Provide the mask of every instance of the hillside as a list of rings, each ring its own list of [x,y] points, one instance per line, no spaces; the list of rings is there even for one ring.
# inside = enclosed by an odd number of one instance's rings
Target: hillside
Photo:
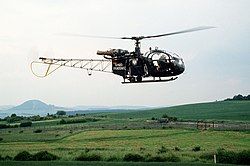
[[[53,106],[49,105],[48,105],[45,103],[39,100],[29,100],[17,106],[10,109],[8,110],[49,110],[53,109]]]
[[[222,101],[218,102],[202,103],[176,106],[164,108],[155,109],[137,112],[110,114],[110,117],[117,118],[136,118],[149,119],[153,117],[158,118],[162,116],[164,114],[166,114],[170,116],[174,116],[180,119],[189,120],[223,120],[246,121],[250,121],[250,101]]]
[[[54,106],[52,105],[48,105],[45,103],[39,100],[29,100],[19,105],[4,111],[2,112],[9,115],[14,113],[20,115],[46,115],[48,113],[55,113]]]

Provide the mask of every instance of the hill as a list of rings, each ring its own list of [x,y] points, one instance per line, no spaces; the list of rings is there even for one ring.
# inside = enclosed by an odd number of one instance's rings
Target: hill
[[[9,109],[5,110],[4,113],[9,114],[9,115],[14,113],[20,115],[46,115],[48,113],[55,113],[55,107],[52,105],[48,105],[45,103],[39,100],[29,100],[19,105]]]
[[[0,108],[0,110],[6,110],[14,107],[15,106],[9,105],[1,105]]]
[[[205,103],[191,104],[162,108],[136,112],[122,113],[110,114],[110,117],[117,118],[132,118],[151,119],[152,117],[159,118],[164,114],[186,120],[223,120],[246,121],[250,121],[250,101],[222,101],[218,102],[213,102]]]
[[[38,110],[49,110],[53,109],[53,106],[52,105],[48,105],[45,103],[39,100],[29,100],[19,105],[9,109],[10,110],[35,110],[33,111]]]
[[[3,118],[12,114],[16,114],[20,116],[27,116],[38,115],[43,116],[47,114],[47,113],[51,114],[55,114],[57,111],[62,110],[67,112],[67,115],[86,114],[92,113],[109,112],[124,112],[141,111],[149,109],[152,109],[152,107],[142,106],[83,106],[67,107],[63,107],[59,106],[49,105],[39,100],[29,100],[17,106],[0,106],[0,111],[0,118]],[[1,108],[5,108],[3,109],[1,109]]]

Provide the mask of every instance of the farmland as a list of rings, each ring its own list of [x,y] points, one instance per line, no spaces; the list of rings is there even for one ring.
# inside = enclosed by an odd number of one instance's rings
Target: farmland
[[[156,130],[105,130],[83,131],[74,133],[60,139],[50,140],[46,140],[45,136],[51,137],[52,133],[48,132],[35,134],[26,134],[24,133],[16,135],[26,135],[26,141],[21,141],[1,143],[0,150],[3,155],[8,155],[12,156],[25,149],[32,153],[46,149],[47,150],[61,157],[65,160],[73,160],[75,156],[77,156],[89,149],[89,153],[99,153],[107,159],[111,154],[115,155],[119,159],[125,154],[131,152],[147,155],[147,154],[156,155],[159,150],[162,146],[166,147],[168,153],[173,153],[179,156],[185,160],[192,161],[204,152],[214,152],[219,148],[223,148],[237,151],[250,149],[249,141],[250,142],[249,132],[217,131],[206,131],[175,129],[160,130],[154,129]],[[193,152],[192,148],[196,146],[201,146],[201,152]],[[178,151],[174,150],[175,146],[181,149]],[[44,141],[37,140],[37,138],[42,139],[44,136]]]
[[[18,153],[25,150],[33,154],[45,150],[60,157],[60,161],[62,165],[67,161],[75,160],[77,156],[84,155],[99,155],[104,163],[110,161],[122,163],[125,155],[130,153],[135,154],[139,154],[145,159],[156,156],[170,158],[169,162],[173,158],[181,163],[212,163],[214,159],[202,158],[202,156],[215,154],[218,149],[225,149],[231,151],[237,152],[250,149],[250,132],[247,128],[237,131],[207,129],[209,130],[198,130],[195,126],[190,128],[183,126],[176,127],[167,123],[159,123],[156,121],[151,121],[152,117],[159,118],[164,114],[175,116],[179,119],[192,121],[201,120],[206,120],[225,121],[232,124],[238,125],[242,123],[247,126],[249,125],[249,114],[250,102],[226,101],[228,102],[216,102],[181,106],[136,112],[122,113],[107,113],[89,114],[82,117],[63,117],[69,124],[60,124],[61,119],[39,121],[33,122],[32,127],[23,127],[3,129],[0,130],[0,136],[2,139],[0,142],[0,155],[13,157]],[[85,119],[95,119],[88,121]]]

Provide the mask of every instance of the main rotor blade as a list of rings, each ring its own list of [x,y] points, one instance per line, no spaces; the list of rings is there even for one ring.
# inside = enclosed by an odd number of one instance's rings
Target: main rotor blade
[[[56,33],[55,35],[65,36],[78,37],[94,38],[99,38],[114,39],[122,39],[119,37],[114,37],[100,36],[86,35],[77,34],[71,33]]]
[[[56,35],[64,36],[79,37],[96,38],[113,39],[126,39],[135,40],[139,40],[147,38],[153,38],[167,36],[178,34],[191,32],[203,30],[208,29],[214,28],[216,27],[208,26],[200,26],[202,27],[198,27],[190,29],[180,31],[169,33],[157,35],[145,36],[140,36],[124,37],[115,37],[101,36],[85,35],[70,33],[56,33]]]
[[[216,27],[208,26],[200,26],[202,27],[197,27],[190,29],[180,31],[174,32],[163,34],[158,35],[146,36],[141,36],[140,39],[148,38],[152,38],[159,37],[168,36],[178,34],[191,32],[203,30],[208,29],[214,28]]]

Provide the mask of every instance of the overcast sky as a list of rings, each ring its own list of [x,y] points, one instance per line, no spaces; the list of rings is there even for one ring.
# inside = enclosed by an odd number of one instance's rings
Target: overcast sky
[[[187,103],[213,101],[227,98],[239,93],[245,95],[250,93],[250,23],[249,0],[146,0],[35,0],[0,0],[0,105],[16,105],[30,99],[38,99],[47,103],[64,106],[85,105],[146,105],[155,106],[174,105]],[[88,35],[115,36],[153,35],[186,29],[204,25],[218,28],[196,32],[142,41],[142,53],[149,49],[147,48],[157,46],[161,49],[177,53],[183,58],[186,66],[185,72],[176,81],[161,83],[137,84],[125,85],[121,84],[122,78],[116,75],[96,72],[90,78],[84,70],[65,68],[60,70],[46,78],[37,78],[30,72],[29,63],[39,56],[62,58],[102,58],[96,54],[96,50],[106,50],[110,48],[120,48],[133,50],[134,42],[128,41],[67,37],[57,36],[52,34],[64,32]]]

